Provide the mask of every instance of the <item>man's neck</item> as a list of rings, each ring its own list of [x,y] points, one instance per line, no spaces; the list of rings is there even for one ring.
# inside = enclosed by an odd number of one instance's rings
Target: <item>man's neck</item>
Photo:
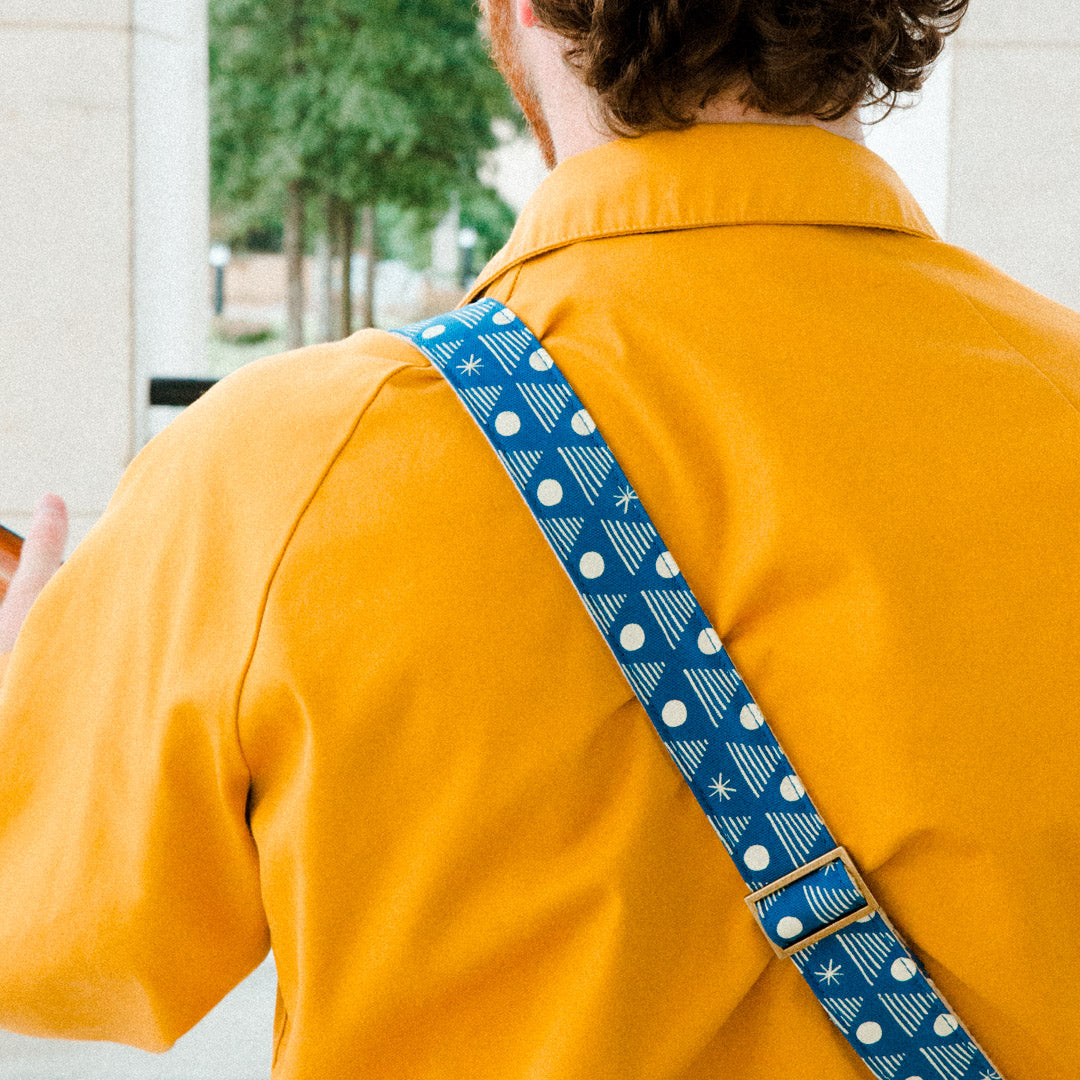
[[[733,100],[712,101],[707,107],[695,112],[691,120],[695,124],[738,123],[760,123],[816,126],[860,144],[865,144],[864,129],[856,110],[835,121],[824,121],[808,116],[784,117],[745,108]],[[609,142],[618,137],[595,118],[595,110],[576,110],[562,115],[557,107],[546,112],[558,161]]]
[[[553,35],[542,32],[533,42],[535,50],[532,57],[535,84],[539,86],[544,115],[554,146],[557,161],[607,143],[617,137],[600,119],[601,113],[595,95],[574,76],[561,55],[565,45]],[[715,100],[693,114],[693,123],[766,123],[816,126],[861,144],[864,143],[864,131],[856,109],[835,121],[823,121],[811,116],[784,117],[745,108],[731,96]]]

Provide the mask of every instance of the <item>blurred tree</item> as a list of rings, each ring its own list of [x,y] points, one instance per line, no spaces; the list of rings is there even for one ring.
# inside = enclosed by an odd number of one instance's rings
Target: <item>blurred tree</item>
[[[495,197],[476,180],[483,155],[495,145],[492,119],[517,115],[507,91],[491,65],[479,34],[473,5],[465,0],[211,0],[211,178],[216,213],[239,232],[264,224],[271,206],[280,207],[288,269],[288,344],[300,345],[303,302],[302,262],[306,228],[306,202],[316,195],[335,211],[326,215],[333,245],[342,253],[345,278],[358,217],[369,269],[363,317],[370,321],[374,257],[378,247],[376,207],[388,205],[432,219],[445,211],[455,190],[466,204],[490,204]],[[344,289],[340,331],[351,332],[350,289]]]

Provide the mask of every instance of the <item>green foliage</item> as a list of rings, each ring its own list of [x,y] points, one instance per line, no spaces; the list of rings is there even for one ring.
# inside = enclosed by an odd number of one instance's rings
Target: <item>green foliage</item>
[[[420,228],[444,213],[455,190],[465,206],[478,206],[475,225],[486,240],[500,214],[497,197],[475,179],[483,154],[494,146],[492,118],[516,115],[509,95],[490,63],[478,31],[474,6],[466,0],[210,0],[211,179],[216,221],[232,234],[263,227],[280,213],[287,183],[299,180],[310,193],[334,195],[352,205],[385,205],[412,212],[412,228]]]
[[[404,208],[383,202],[378,208],[377,223],[381,257],[400,260],[419,271],[431,264],[431,233],[434,223],[429,215],[414,207]]]
[[[477,184],[466,192],[461,204],[461,224],[475,229],[480,237],[474,259],[478,269],[500,250],[507,241],[515,223],[515,212],[492,190]]]

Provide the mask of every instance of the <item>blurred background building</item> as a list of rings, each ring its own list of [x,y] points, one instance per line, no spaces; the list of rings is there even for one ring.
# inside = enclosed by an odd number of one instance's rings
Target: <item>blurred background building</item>
[[[283,254],[220,251],[229,310],[211,334],[214,270],[208,266],[210,218],[208,0],[4,0],[0,7],[0,219],[4,235],[0,263],[0,521],[20,529],[38,493],[53,489],[68,498],[77,540],[97,519],[131,456],[165,420],[148,404],[148,381],[152,375],[218,375],[250,345],[265,352],[284,343],[279,315],[287,285]],[[1073,0],[972,0],[970,12],[913,110],[898,112],[868,134],[868,145],[897,169],[946,241],[970,249],[1053,300],[1080,310],[1080,6]],[[274,990],[272,966],[266,965],[170,1053],[158,1058],[122,1048],[43,1043],[0,1034],[0,1078],[176,1077],[233,1080],[268,1076]],[[439,225],[423,240],[426,271],[405,255],[420,233],[391,206],[376,222],[404,254],[379,262],[375,291],[391,298],[375,321],[403,321],[427,305],[453,304],[461,271],[478,270],[484,244],[498,233],[499,206],[474,194],[446,200]],[[323,228],[303,260],[310,334],[326,337],[336,322],[326,303],[366,277],[373,245],[360,234],[346,261],[331,258],[339,231]],[[481,173],[510,207],[518,210],[545,174],[534,148],[505,122],[497,130],[503,148],[485,158]],[[364,213],[353,224],[364,233]]]
[[[205,0],[4,0],[0,7],[0,366],[1,519],[18,529],[40,491],[63,492],[74,514],[74,533],[81,535],[98,516],[147,429],[144,382],[153,370],[196,372],[205,364],[207,209],[207,28]]]

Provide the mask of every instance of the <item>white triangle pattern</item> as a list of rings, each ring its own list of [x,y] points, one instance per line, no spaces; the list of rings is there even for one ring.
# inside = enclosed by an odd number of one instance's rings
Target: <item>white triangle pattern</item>
[[[726,836],[725,844],[729,847],[729,851],[737,845],[741,836],[751,822],[751,818],[747,816],[734,817],[730,816],[720,816],[715,819],[719,826],[717,830],[723,840]]]
[[[601,524],[611,543],[630,574],[636,574],[644,558],[656,539],[658,533],[651,525],[635,522],[624,522],[602,519]]]
[[[552,431],[571,396],[570,388],[556,384],[517,383],[517,388],[533,413],[548,433]]]
[[[692,781],[698,767],[708,748],[707,740],[691,740],[673,741],[668,744],[676,761],[687,780]]]
[[[756,797],[760,796],[777,767],[782,755],[777,746],[757,746],[727,742],[725,746],[746,783]]]
[[[516,481],[523,487],[527,486],[531,477],[543,455],[543,451],[496,451],[500,459]]]
[[[888,935],[881,933],[866,933],[857,935],[840,935],[837,939],[867,982],[873,986],[891,951]]]
[[[779,892],[774,892],[755,902],[754,906],[762,917],[766,915],[773,905],[779,901],[781,897]],[[802,954],[793,954],[797,956]]]
[[[487,421],[502,392],[503,387],[494,385],[490,386],[461,388],[459,393],[469,401],[473,408],[481,417],[483,421]]]
[[[558,452],[575,478],[582,490],[589,505],[593,505],[597,496],[614,464],[614,458],[609,449],[605,447],[557,447]]]
[[[538,523],[552,545],[564,558],[568,558],[585,522],[585,518],[565,518],[537,519]]]
[[[802,885],[802,892],[809,908],[823,923],[831,922],[843,917],[862,904],[859,893],[854,890],[837,891],[824,889],[815,885]]]
[[[624,670],[635,692],[645,705],[648,704],[665,668],[665,664],[661,662],[648,662],[644,663],[635,663],[624,665]]]
[[[944,1080],[963,1080],[976,1052],[975,1045],[969,1042],[958,1045],[926,1048],[920,1047],[920,1051],[927,1060]]]
[[[733,853],[732,846],[722,830],[718,819],[715,815],[707,814],[707,818],[711,826],[725,848],[730,857]]]
[[[697,606],[692,595],[688,590],[672,589],[668,590],[652,590],[642,591],[641,595],[660,627],[670,647],[675,649]]]
[[[445,369],[445,365],[454,358],[462,343],[463,342],[458,341],[454,342],[445,342],[433,344],[428,346],[431,351],[437,358],[441,368]]]
[[[905,1054],[870,1057],[864,1059],[869,1067],[880,1080],[892,1080],[905,1060]]]
[[[814,814],[792,813],[767,813],[766,818],[773,828],[795,866],[799,867],[803,864],[824,826],[820,818]]]
[[[738,688],[738,683],[725,671],[709,669],[684,669],[683,672],[714,726],[719,727],[726,710]]]
[[[454,315],[455,318],[470,328],[474,328],[482,322],[486,314],[482,309],[470,305],[455,310]]]
[[[479,335],[478,339],[493,355],[507,375],[512,375],[516,367],[530,347],[531,336],[524,331],[516,330],[497,331],[484,335]]]
[[[839,998],[819,999],[827,1010],[838,1028],[846,1035],[851,1025],[857,1016],[862,1004],[863,998],[859,997],[850,997],[848,998]]]
[[[909,1037],[913,1036],[931,1009],[934,999],[931,994],[911,993],[894,993],[890,994],[879,994],[878,998],[893,1018]]]
[[[582,594],[586,604],[605,634],[609,631],[620,608],[627,598],[627,594],[595,594],[589,597]]]

